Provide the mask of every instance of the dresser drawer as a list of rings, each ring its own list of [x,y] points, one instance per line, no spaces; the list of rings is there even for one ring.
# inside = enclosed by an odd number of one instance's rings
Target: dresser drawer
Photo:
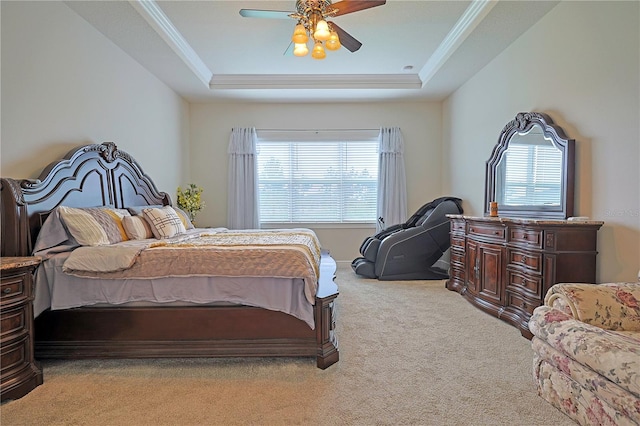
[[[464,282],[465,273],[464,268],[452,264],[449,271],[452,279],[455,279],[459,281]]]
[[[4,379],[6,375],[13,373],[29,365],[31,361],[31,350],[29,336],[25,335],[23,338],[8,344],[3,343],[3,348],[0,357],[0,376]]]
[[[28,333],[29,327],[29,321],[27,321],[27,309],[23,306],[19,306],[15,308],[2,310],[0,317],[0,338],[4,340],[21,333]]]
[[[452,250],[457,249],[463,251],[464,251],[465,247],[465,239],[463,238],[453,238],[453,236],[450,240]]]
[[[450,251],[450,263],[455,263],[460,265],[464,265],[465,259],[465,252],[456,248],[452,246],[451,250]]]
[[[515,271],[508,268],[507,271],[507,288],[515,289],[520,292],[524,291],[529,293],[533,296],[540,298],[542,297],[542,276],[540,276],[525,274],[519,271]]]
[[[464,221],[452,220],[450,221],[451,227],[451,232],[464,233],[466,229],[466,224]]]
[[[25,285],[27,281],[24,275],[16,275],[7,277],[3,276],[0,285],[0,303],[3,305],[16,303],[27,299],[28,294],[28,290]]]
[[[539,230],[523,228],[510,228],[509,237],[509,241],[513,243],[518,244],[524,245],[529,247],[542,248],[543,244],[543,231]]]
[[[469,223],[468,234],[474,236],[484,237],[493,241],[497,242],[506,240],[506,230],[504,227],[496,225],[485,224]]]
[[[542,253],[535,252],[531,251],[523,251],[515,249],[508,249],[508,266],[521,267],[528,271],[537,273],[541,274],[543,268]]]
[[[517,294],[507,291],[507,305],[521,311],[525,312],[529,314],[529,316],[533,314],[534,309],[539,306],[540,306],[540,302],[534,302],[527,299]]]

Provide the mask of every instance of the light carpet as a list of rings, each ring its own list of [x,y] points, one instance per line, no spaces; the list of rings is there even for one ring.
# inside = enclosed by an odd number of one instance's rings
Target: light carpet
[[[5,403],[0,408],[1,425],[431,425],[575,425],[572,421],[538,396],[532,378],[532,352],[529,342],[514,328],[478,310],[456,293],[445,290],[443,281],[381,281],[358,278],[345,263],[338,267],[336,282],[339,286],[337,329],[341,361],[325,370],[317,369],[313,359],[272,358],[264,359],[179,359],[43,361],[44,383],[23,398]]]

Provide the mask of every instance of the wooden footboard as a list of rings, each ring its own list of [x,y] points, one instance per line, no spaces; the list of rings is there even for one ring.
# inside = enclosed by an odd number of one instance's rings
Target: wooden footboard
[[[318,368],[325,369],[339,360],[337,339],[335,333],[335,300],[338,294],[337,287],[333,280],[335,272],[335,262],[326,252],[322,257],[320,279],[314,311],[316,328],[312,330],[305,322],[282,312],[247,306],[147,307],[79,308],[55,311],[46,311],[35,320],[35,358],[149,358],[196,357],[316,357]]]

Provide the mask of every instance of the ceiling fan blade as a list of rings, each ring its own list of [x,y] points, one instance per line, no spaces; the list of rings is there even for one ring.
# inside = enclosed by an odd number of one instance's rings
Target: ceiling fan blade
[[[337,10],[337,12],[331,16],[338,16],[363,10],[383,5],[386,3],[386,0],[342,0],[342,1],[331,4],[331,8]]]
[[[290,19],[289,15],[294,12],[288,11],[262,10],[250,9],[241,9],[239,12],[241,16],[245,17],[254,18],[282,19]]]
[[[327,22],[331,27],[338,35],[341,45],[348,50],[352,52],[358,51],[363,44],[360,42],[333,22]]]

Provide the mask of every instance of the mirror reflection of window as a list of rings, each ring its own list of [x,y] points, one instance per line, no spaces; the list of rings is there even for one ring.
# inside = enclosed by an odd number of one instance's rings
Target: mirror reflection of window
[[[530,205],[551,206],[559,206],[561,201],[562,159],[562,154],[544,134],[539,126],[534,126],[528,133],[516,133],[509,142],[508,148],[504,153],[497,168],[498,178],[497,182],[504,182],[503,186],[497,186],[497,200],[499,204],[514,206]]]

